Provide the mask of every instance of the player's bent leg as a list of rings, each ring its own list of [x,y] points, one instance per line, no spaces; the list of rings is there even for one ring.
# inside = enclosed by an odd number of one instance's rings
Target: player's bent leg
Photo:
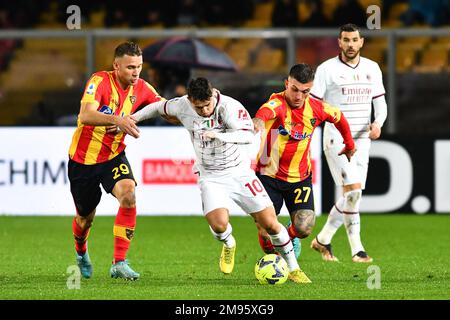
[[[89,255],[87,248],[87,241],[92,223],[95,215],[95,208],[92,212],[85,216],[78,215],[73,219],[72,226],[75,241],[76,257],[77,264],[80,269],[80,272],[83,278],[88,279],[92,277],[93,270]]]
[[[332,249],[331,244],[326,244],[326,245],[319,242],[318,238],[317,237],[312,240],[311,244],[311,248],[321,253],[322,259],[325,261],[330,261],[337,262],[339,261],[337,257],[335,257],[332,251]]]
[[[76,254],[76,258],[77,264],[80,270],[80,272],[83,278],[88,279],[92,277],[93,270],[91,261],[89,255],[87,251],[83,254]]]
[[[294,253],[292,242],[285,227],[278,222],[273,206],[270,206],[260,211],[251,214],[257,223],[268,233],[275,248],[287,262],[290,273],[288,278],[297,283],[309,283],[311,282],[300,268]]]
[[[299,209],[291,213],[291,219],[294,223],[290,222],[288,225],[288,232],[290,236],[294,246],[295,255],[298,258],[300,254],[300,239],[306,238],[312,231],[315,224],[315,211],[308,209]]]
[[[331,244],[331,241],[336,232],[344,222],[343,217],[343,208],[345,200],[344,197],[340,197],[336,203],[332,207],[328,215],[327,221],[317,236],[317,240],[321,243],[326,244]]]
[[[291,220],[290,219],[286,227],[290,236],[293,246],[295,256],[297,260],[300,256],[301,252],[301,243],[300,238],[296,236],[292,236],[290,231],[292,224]]]
[[[351,249],[352,255],[352,261],[359,263],[370,263],[374,260],[369,256],[367,255],[361,241],[360,232],[360,216],[359,211],[361,200],[362,192],[360,184],[351,184],[353,185],[344,186],[344,196],[345,200],[343,213],[344,223],[346,230]]]
[[[316,217],[314,210],[304,209],[294,211],[291,215],[291,220],[293,223],[290,228],[291,231],[295,231],[295,236],[302,239],[308,237],[311,233],[315,225],[315,221]]]
[[[206,218],[208,222],[211,232],[215,238],[223,243],[221,255],[219,261],[219,267],[221,272],[225,274],[231,274],[234,268],[236,247],[236,242],[232,234],[232,227],[229,221],[229,214],[227,208],[219,208],[211,211],[206,214]]]
[[[275,248],[274,248],[269,235],[259,224],[255,222],[256,225],[258,230],[258,238],[260,246],[264,253],[269,254],[274,254],[276,253]]]
[[[122,278],[128,280],[135,280],[139,278],[139,274],[132,269],[126,259],[126,257],[129,247],[134,236],[136,221],[135,181],[131,179],[122,179],[115,184],[112,193],[119,200],[120,206],[115,221],[113,230],[114,238],[114,253],[113,264],[110,270],[111,277],[116,278]]]
[[[130,179],[122,179],[115,184],[113,188],[112,193],[118,200],[120,204],[121,207],[128,208],[136,207],[135,188],[136,184],[134,180]]]

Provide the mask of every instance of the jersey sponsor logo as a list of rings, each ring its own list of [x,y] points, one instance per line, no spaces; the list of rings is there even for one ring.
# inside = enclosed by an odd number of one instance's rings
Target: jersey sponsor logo
[[[99,112],[110,115],[111,113],[112,115],[112,110],[109,106],[105,105],[104,105],[100,108]]]
[[[312,136],[312,134],[307,134],[306,132],[304,133],[300,133],[296,131],[292,132],[291,131],[291,136],[293,139],[301,141],[306,139],[310,139]]]
[[[178,159],[144,159],[142,166],[142,178],[143,184],[197,184],[197,175],[194,174],[192,169],[195,161],[191,159],[182,160]]]
[[[310,139],[312,136],[312,132],[311,134],[299,132],[295,130],[291,130],[290,133],[287,129],[280,125],[277,130],[280,135],[285,136],[289,135],[292,139],[301,141],[306,139]]]
[[[289,131],[285,129],[282,125],[280,125],[277,130],[277,131],[280,135],[285,136],[289,134]]]

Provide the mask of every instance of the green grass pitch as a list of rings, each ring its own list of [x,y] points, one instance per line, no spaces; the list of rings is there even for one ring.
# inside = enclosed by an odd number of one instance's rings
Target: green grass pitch
[[[254,276],[253,270],[256,260],[262,256],[257,240],[255,228],[251,217],[231,217],[237,244],[236,265],[232,275],[226,276],[220,273],[218,266],[221,244],[214,240],[203,217],[138,217],[136,233],[128,255],[134,269],[142,274],[140,279],[134,283],[108,277],[113,248],[112,230],[114,217],[96,217],[89,239],[89,249],[94,269],[93,279],[81,280],[80,289],[68,289],[67,280],[70,275],[66,269],[76,263],[71,230],[71,217],[24,217],[0,216],[1,261],[0,266],[0,299],[148,299],[181,300],[238,299],[258,300],[353,299],[450,299],[450,216],[434,215],[421,216],[413,215],[362,215],[362,235],[365,246],[380,271],[381,289],[369,289],[367,285],[368,278],[375,275],[368,266],[351,262],[349,247],[344,228],[339,230],[333,242],[335,255],[340,259],[341,263],[327,263],[322,261],[320,255],[309,248],[310,242],[326,221],[326,216],[319,217],[313,234],[302,242],[301,267],[312,280],[312,284],[300,285],[289,282],[280,286],[264,286],[259,284]],[[282,222],[286,223],[286,217],[281,217]]]

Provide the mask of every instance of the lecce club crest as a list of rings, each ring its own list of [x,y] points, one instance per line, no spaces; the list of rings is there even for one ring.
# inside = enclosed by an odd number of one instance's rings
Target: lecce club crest
[[[136,97],[137,96],[133,95],[129,97],[130,101],[132,105],[136,102]]]

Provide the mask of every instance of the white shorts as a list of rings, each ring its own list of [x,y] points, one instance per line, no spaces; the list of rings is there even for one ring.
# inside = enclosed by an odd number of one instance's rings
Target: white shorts
[[[230,209],[230,200],[234,201],[247,214],[258,212],[272,205],[270,198],[259,179],[255,175],[254,170],[249,169],[234,175],[218,176],[200,176],[198,181],[200,188],[204,215],[218,208]]]
[[[368,169],[370,144],[371,144],[370,139],[355,139],[355,142],[357,150],[349,162],[345,155],[338,156],[338,153],[344,148],[344,144],[324,145],[324,151],[330,171],[336,185],[341,186],[358,183],[360,183],[363,190],[365,189]]]

